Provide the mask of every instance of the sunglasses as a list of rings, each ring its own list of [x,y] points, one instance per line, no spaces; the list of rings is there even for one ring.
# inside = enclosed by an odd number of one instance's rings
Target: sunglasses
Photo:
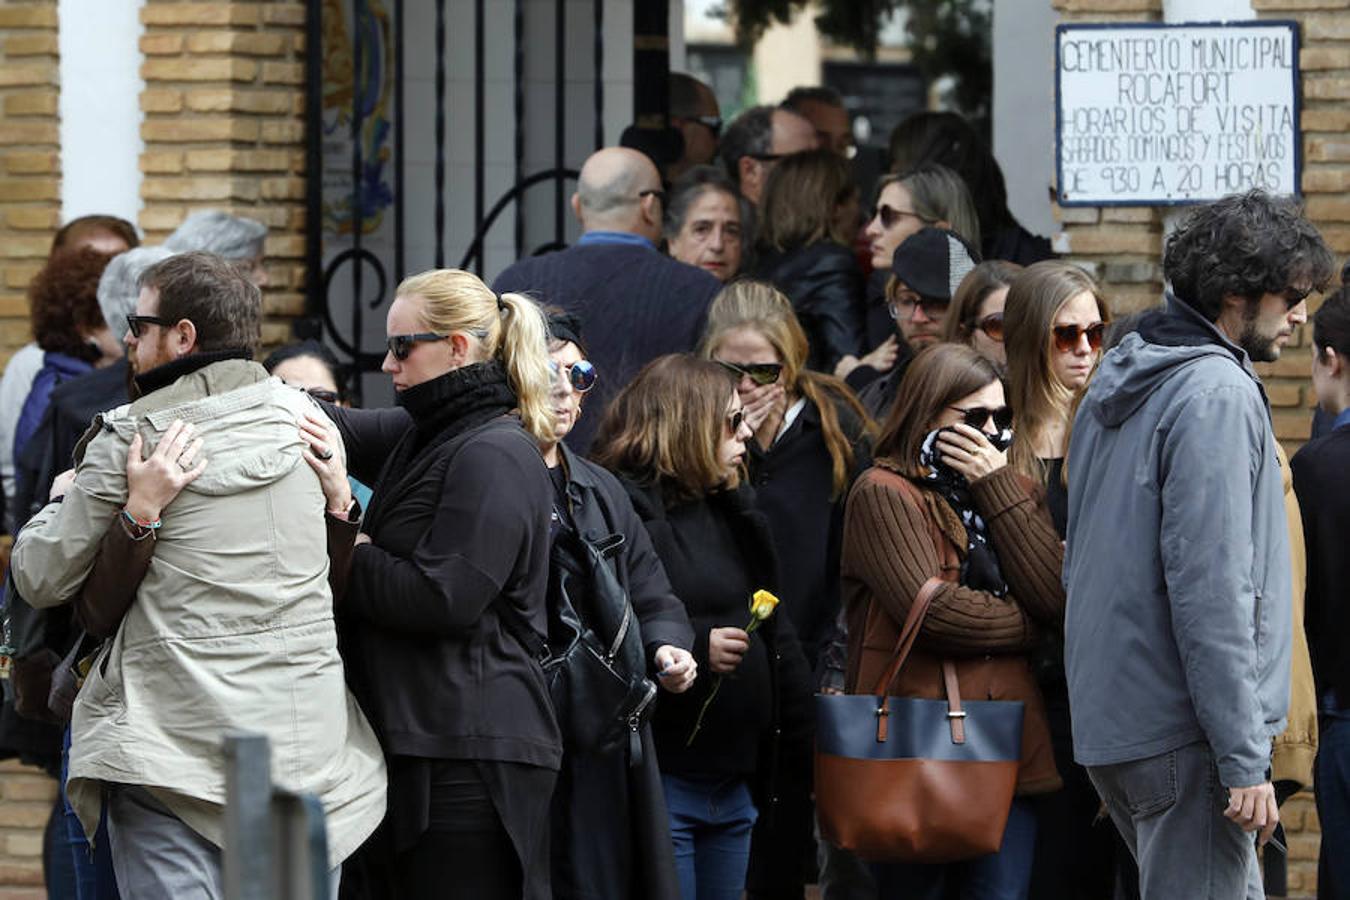
[[[923,297],[913,293],[905,293],[896,295],[888,304],[888,311],[892,319],[912,318],[915,310],[921,308],[927,317],[935,320],[944,317],[950,305],[950,300],[939,298]]]
[[[390,336],[387,340],[387,348],[397,361],[406,361],[412,351],[414,345],[421,342],[429,342],[447,339],[448,334],[428,332],[411,334]]]
[[[733,436],[737,435],[745,421],[743,409],[738,409],[727,416],[727,423]]]
[[[888,230],[896,226],[902,218],[911,217],[922,223],[929,224],[929,220],[913,211],[896,209],[886,204],[881,204],[876,208],[873,218],[879,217],[883,228]]]
[[[974,324],[975,329],[982,331],[992,340],[1002,342],[1004,338],[1003,313],[996,313],[986,316],[978,321]]]
[[[146,325],[157,325],[163,327],[172,327],[176,322],[162,317],[150,315],[133,315],[126,315],[128,329],[133,338],[140,339]]]
[[[339,401],[340,397],[338,393],[324,389],[316,388],[304,389],[306,394],[315,399],[323,402],[336,405]]]
[[[1311,289],[1302,289],[1290,287],[1281,295],[1285,302],[1287,309],[1291,310],[1296,306],[1304,301],[1311,292]]]
[[[714,116],[694,116],[691,121],[695,121],[710,129],[715,137],[719,136],[723,126],[723,121],[720,117]]]
[[[587,393],[596,383],[598,376],[595,366],[587,360],[583,359],[563,367],[555,361],[550,360],[549,367],[555,379],[561,371],[566,370],[568,380],[573,389],[580,393]]]
[[[962,413],[963,423],[982,432],[987,424],[992,417],[995,426],[1000,432],[1011,428],[1013,416],[1012,411],[1008,406],[1004,406],[992,409],[987,407],[975,407],[965,408],[953,406],[949,408]]]
[[[1075,325],[1057,325],[1052,327],[1054,342],[1057,351],[1065,353],[1072,352],[1079,344],[1082,337],[1086,336],[1090,350],[1095,351],[1100,350],[1103,342],[1105,330],[1105,323],[1099,322],[1086,327]]]
[[[639,192],[638,197],[641,199],[650,196],[655,196],[659,201],[663,209],[667,209],[667,195],[665,191],[658,189],[647,189]]]
[[[749,377],[758,387],[776,383],[780,377],[783,365],[779,363],[759,363],[742,365],[720,360],[716,361],[725,368],[739,375]]]

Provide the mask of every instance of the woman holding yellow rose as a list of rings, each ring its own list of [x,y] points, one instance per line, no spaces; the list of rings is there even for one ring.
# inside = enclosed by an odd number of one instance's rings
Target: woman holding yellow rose
[[[683,900],[737,900],[745,886],[751,836],[782,846],[781,884],[761,889],[801,888],[802,837],[768,830],[773,823],[795,819],[776,815],[776,804],[797,785],[809,784],[792,759],[780,759],[778,749],[810,727],[810,674],[789,620],[759,590],[775,592],[779,586],[775,555],[766,520],[755,510],[739,475],[750,432],[732,373],[715,363],[677,354],[653,360],[612,403],[595,441],[594,459],[621,477],[695,630],[694,654],[702,676],[685,695],[661,695],[652,724],[670,819]]]

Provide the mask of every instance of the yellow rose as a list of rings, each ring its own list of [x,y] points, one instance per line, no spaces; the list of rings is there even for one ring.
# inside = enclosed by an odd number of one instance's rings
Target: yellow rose
[[[766,590],[761,589],[754,592],[751,600],[750,609],[753,619],[760,621],[765,620],[773,614],[780,601],[774,594]]]

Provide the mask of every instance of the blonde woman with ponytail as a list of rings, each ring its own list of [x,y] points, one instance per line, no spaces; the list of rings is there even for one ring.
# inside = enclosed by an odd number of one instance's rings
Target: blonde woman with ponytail
[[[442,897],[452,884],[457,895],[494,900],[550,897],[547,816],[562,749],[541,667],[510,630],[524,623],[544,633],[553,491],[537,446],[554,435],[546,322],[538,306],[519,294],[496,295],[468,271],[434,269],[400,283],[387,317],[388,349],[382,368],[392,379],[399,408],[367,411],[325,407],[339,428],[350,473],[375,488],[351,561],[347,592],[336,613],[351,685],[380,737],[391,775],[385,841],[366,847],[368,870],[387,873],[387,882],[371,896]]]

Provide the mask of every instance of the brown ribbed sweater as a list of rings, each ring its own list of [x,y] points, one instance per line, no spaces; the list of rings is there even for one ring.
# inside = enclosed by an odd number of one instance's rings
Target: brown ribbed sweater
[[[893,656],[900,630],[914,597],[927,579],[937,574],[950,583],[934,595],[914,650],[888,692],[896,696],[942,698],[941,662],[945,657],[955,661],[962,695],[969,699],[1019,700],[1025,704],[1020,793],[1041,793],[1059,788],[1042,702],[1024,652],[1035,644],[1039,627],[1063,628],[1064,593],[1060,577],[1064,550],[1036,487],[1006,467],[970,485],[977,511],[984,517],[1010,593],[1004,599],[957,584],[967,534],[957,515],[939,495],[920,487],[881,461],[857,480],[847,502],[841,564],[841,594],[850,619],[849,691],[871,692]]]

